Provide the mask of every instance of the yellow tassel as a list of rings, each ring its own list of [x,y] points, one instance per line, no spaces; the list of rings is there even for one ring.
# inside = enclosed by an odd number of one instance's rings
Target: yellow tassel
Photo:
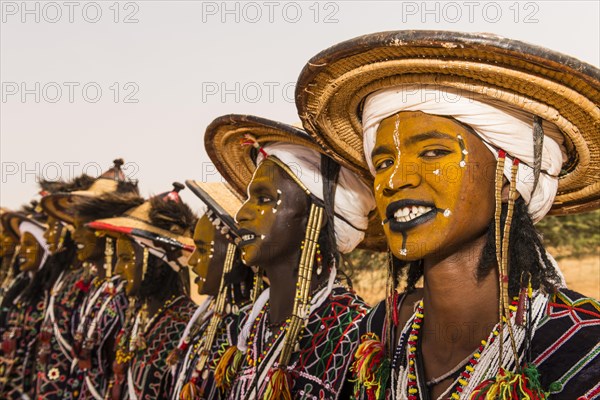
[[[240,363],[243,358],[243,353],[235,346],[230,346],[221,357],[215,369],[214,376],[217,388],[224,390],[228,390],[237,373]]]
[[[183,386],[179,398],[181,400],[201,400],[201,392],[196,384],[194,379],[192,379]]]
[[[263,400],[291,400],[291,385],[292,387],[291,378],[289,372],[280,368],[276,368],[270,375],[270,378]]]

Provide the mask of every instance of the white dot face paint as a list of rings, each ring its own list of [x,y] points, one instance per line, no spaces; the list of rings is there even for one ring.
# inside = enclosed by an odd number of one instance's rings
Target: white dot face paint
[[[433,174],[437,176],[439,176],[441,173],[440,169],[437,169],[433,171]]]
[[[263,234],[260,236],[261,240],[264,240],[266,237],[267,236]]]
[[[452,214],[450,209],[445,209],[443,213],[443,216],[447,218],[448,217]]]
[[[262,210],[260,212],[261,215],[264,215],[264,212],[266,211]]]

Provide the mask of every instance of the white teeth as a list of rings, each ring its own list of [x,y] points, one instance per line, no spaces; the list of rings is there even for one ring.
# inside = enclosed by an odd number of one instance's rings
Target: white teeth
[[[77,249],[81,250],[82,249],[86,246],[82,244],[77,244]]]
[[[253,234],[244,234],[246,235],[242,235],[242,240],[245,241],[251,240],[255,238],[255,235]]]
[[[432,209],[431,207],[423,206],[412,206],[410,207],[406,207],[399,209],[395,212],[394,217],[398,222],[407,222],[431,211]]]

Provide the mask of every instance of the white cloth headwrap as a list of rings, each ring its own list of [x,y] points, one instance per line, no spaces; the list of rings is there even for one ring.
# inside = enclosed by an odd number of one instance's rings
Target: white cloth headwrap
[[[547,121],[543,121],[544,136],[541,170],[537,186],[533,192],[534,175],[532,167],[534,163],[533,144],[533,115],[504,103],[465,91],[433,85],[407,85],[393,87],[381,90],[369,95],[365,101],[362,118],[364,139],[363,143],[366,160],[372,173],[375,172],[370,156],[375,144],[377,130],[382,120],[401,111],[420,111],[428,114],[451,117],[472,128],[497,158],[498,154],[496,149],[504,149],[509,155],[523,161],[519,164],[516,188],[528,205],[529,212],[535,222],[539,221],[550,209],[556,194],[558,185],[558,175],[566,156],[563,144],[563,136],[558,127]],[[510,180],[512,158],[507,157],[504,173]]]
[[[339,218],[335,218],[334,227],[338,250],[342,253],[347,253],[353,250],[364,238],[364,231],[368,226],[368,213],[375,208],[375,200],[371,189],[357,177],[357,175],[342,166],[335,194],[335,204],[334,211],[351,223],[354,227]],[[314,196],[323,200],[323,179],[321,173],[321,154],[304,146],[284,143],[273,143],[264,146],[265,153],[275,156],[290,168],[300,181],[304,183]],[[260,153],[256,165],[263,161],[264,157]]]
[[[29,233],[34,237],[41,247],[43,252],[41,260],[38,269],[43,267],[45,262],[48,257],[50,253],[46,239],[43,236],[44,232],[43,228],[31,222],[27,221],[24,221],[19,224],[19,229],[22,235],[24,233]]]

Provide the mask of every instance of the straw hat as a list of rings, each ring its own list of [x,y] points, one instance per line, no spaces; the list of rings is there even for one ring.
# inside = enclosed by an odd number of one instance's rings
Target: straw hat
[[[172,228],[168,230],[161,227],[156,226],[156,220],[152,217],[153,207],[153,201],[151,198],[140,205],[125,212],[122,216],[111,218],[101,219],[88,223],[87,226],[93,229],[110,233],[123,233],[144,241],[144,243],[151,247],[155,247],[154,242],[181,249],[189,253],[193,252],[195,247],[192,237],[193,221],[186,222],[184,227],[179,226],[178,221],[173,221]],[[178,192],[184,188],[182,184],[176,182],[172,191],[163,193],[153,197],[156,199],[171,200],[177,203],[181,204]],[[185,265],[185,261],[181,264]]]
[[[384,88],[406,84],[430,84],[459,89],[508,103],[555,124],[565,135],[568,157],[560,177],[558,192],[550,213],[563,214],[587,211],[600,207],[600,70],[573,58],[538,46],[489,34],[476,34],[440,31],[394,31],[365,35],[336,45],[314,56],[301,72],[296,89],[296,104],[305,128],[320,144],[333,153],[332,157],[366,177],[370,176],[363,152],[361,118],[363,101],[369,94]]]
[[[22,234],[20,228],[21,222],[29,222],[33,224],[39,228],[43,231],[49,227],[33,214],[29,214],[22,212],[7,211],[7,212],[1,214],[2,224],[6,232],[16,238],[20,238]]]
[[[207,207],[207,216],[213,224],[215,228],[232,241],[239,237],[237,225],[235,221],[235,217],[242,204],[242,197],[232,189],[228,184],[219,182],[212,182],[210,183],[192,180],[187,180],[185,185],[197,196],[198,196]]]
[[[205,145],[206,151],[220,173],[242,197],[246,198],[246,190],[251,180],[256,167],[256,149],[252,146],[241,146],[246,134],[252,135],[260,145],[272,142],[295,144],[307,147],[319,153],[329,155],[326,151],[309,137],[304,130],[290,125],[255,116],[230,114],[217,118],[207,127],[205,135]],[[376,212],[372,212],[365,238],[358,247],[374,250],[382,250],[386,248],[385,238],[379,217]]]
[[[91,183],[89,187],[83,190],[63,191],[44,196],[41,201],[41,205],[46,213],[67,223],[73,224],[74,218],[74,206],[78,198],[83,198],[96,197],[106,193],[118,191],[137,191],[137,184],[126,179],[125,175],[120,167],[125,163],[122,159],[117,159],[113,161],[114,165]]]

